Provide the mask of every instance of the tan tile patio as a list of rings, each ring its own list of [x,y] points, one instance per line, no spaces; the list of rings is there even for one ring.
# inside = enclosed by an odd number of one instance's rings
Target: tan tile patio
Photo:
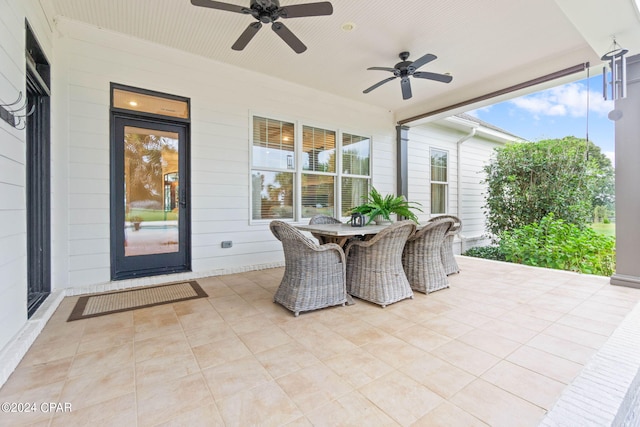
[[[78,296],[66,298],[0,392],[0,402],[36,403],[35,413],[0,413],[0,425],[127,426],[183,425],[196,426],[301,425],[536,426],[566,388],[640,299],[640,290],[609,286],[608,279],[459,257],[461,273],[450,277],[451,288],[428,295],[416,293],[415,297],[383,308],[356,299],[356,305],[303,313],[297,318],[271,300],[283,274],[282,268],[198,279],[210,298],[167,305],[72,322],[65,322]],[[70,403],[72,412],[42,412],[41,403]]]

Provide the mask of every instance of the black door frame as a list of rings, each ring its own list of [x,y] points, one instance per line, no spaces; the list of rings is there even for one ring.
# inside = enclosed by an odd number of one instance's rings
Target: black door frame
[[[190,202],[190,120],[121,109],[112,107],[111,110],[110,189],[111,253],[111,280],[118,280],[191,271],[191,225]],[[124,257],[125,224],[124,189],[122,178],[124,174],[124,126],[130,126],[179,133],[179,179],[180,185],[179,206],[179,252]],[[111,83],[111,94],[114,88],[189,102],[185,98]]]
[[[50,94],[49,90],[50,80],[50,66],[27,21],[26,24],[26,87],[28,111],[25,124],[26,134],[26,198],[27,250],[27,314],[30,319],[51,292],[51,182]]]

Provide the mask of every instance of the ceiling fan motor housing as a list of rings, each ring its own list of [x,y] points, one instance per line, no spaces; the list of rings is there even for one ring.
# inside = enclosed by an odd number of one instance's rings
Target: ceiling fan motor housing
[[[402,61],[396,64],[395,64],[394,68],[399,72],[393,73],[399,77],[405,77],[414,73],[416,68],[411,66],[413,63],[413,61],[408,61],[410,53],[406,51],[399,53],[399,56]]]
[[[266,24],[271,23],[275,21],[280,17],[279,4],[278,0],[252,0],[250,4],[250,8],[247,12],[251,14],[253,17],[262,23]]]
[[[251,0],[250,5],[251,9],[255,6],[265,9],[273,8],[274,10],[280,7],[279,2],[279,0]]]

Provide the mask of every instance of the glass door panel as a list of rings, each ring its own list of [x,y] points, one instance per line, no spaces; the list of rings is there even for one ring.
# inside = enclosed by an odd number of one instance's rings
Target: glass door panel
[[[179,133],[161,131],[130,126],[124,126],[125,147],[124,170],[125,248],[125,256],[135,256],[179,252],[179,196],[180,184],[178,171],[179,145]]]

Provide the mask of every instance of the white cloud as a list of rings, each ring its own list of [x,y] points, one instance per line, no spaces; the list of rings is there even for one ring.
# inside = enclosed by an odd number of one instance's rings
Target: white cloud
[[[613,151],[603,151],[603,154],[610,159],[612,163],[614,166],[615,168],[615,152]]]
[[[479,118],[480,113],[489,113],[491,109],[492,106],[490,105],[483,107],[470,111],[466,112],[466,114],[467,114],[474,117]]]
[[[532,114],[536,115],[543,114],[552,115],[551,110],[553,105],[548,98],[537,95],[533,95],[525,97],[519,98],[509,101],[517,107],[523,109]]]
[[[585,85],[580,83],[570,83],[564,85],[543,91],[535,94],[529,95],[509,101],[513,105],[528,112],[536,117],[543,116],[560,116],[585,117],[587,110],[587,89]],[[594,90],[589,89],[589,112],[604,116],[613,109],[613,102],[604,100],[601,93]]]

